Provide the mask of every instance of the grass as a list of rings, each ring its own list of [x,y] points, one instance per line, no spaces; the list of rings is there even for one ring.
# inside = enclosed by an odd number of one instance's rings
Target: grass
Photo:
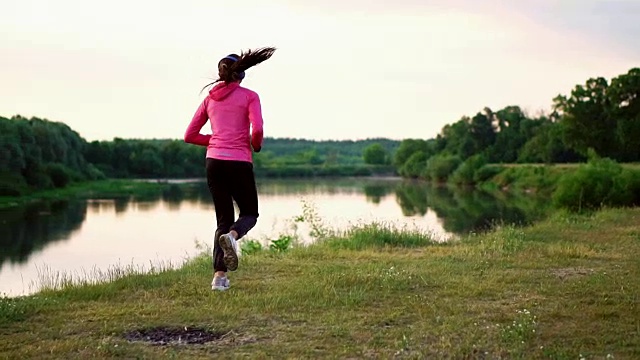
[[[285,252],[262,250],[243,257],[238,271],[230,275],[232,289],[221,294],[209,291],[211,271],[208,255],[195,258],[180,269],[160,268],[146,275],[131,271],[111,272],[107,283],[75,285],[70,281],[32,296],[0,300],[0,358],[270,358],[473,358],[629,359],[640,358],[640,209],[608,209],[589,215],[559,213],[545,221],[526,228],[504,226],[486,234],[474,234],[448,244],[435,243],[422,234],[371,224],[307,247],[295,247]],[[217,334],[217,340],[199,345],[153,345],[125,340],[124,333],[156,327],[207,329]],[[393,241],[394,232],[403,242]]]
[[[576,168],[580,166],[585,164],[584,162],[582,163],[554,163],[550,164],[542,163],[507,163],[503,164],[499,163],[492,163],[491,166],[510,167],[542,167],[549,166],[561,168]],[[640,163],[634,162],[636,163],[620,163],[620,165],[626,168],[633,169],[640,169]]]

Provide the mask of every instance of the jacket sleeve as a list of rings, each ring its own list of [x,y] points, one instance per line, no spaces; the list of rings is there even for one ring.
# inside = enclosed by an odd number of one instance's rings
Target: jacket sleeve
[[[254,93],[249,102],[249,108],[248,114],[252,129],[251,132],[251,144],[254,151],[259,152],[261,149],[263,141],[263,120],[262,116],[260,100],[258,95]]]
[[[207,102],[208,98],[206,98],[201,104],[198,108],[186,130],[184,137],[184,141],[187,143],[204,146],[208,146],[210,141],[211,135],[206,135],[200,134],[200,131],[206,123],[208,119],[207,108]]]

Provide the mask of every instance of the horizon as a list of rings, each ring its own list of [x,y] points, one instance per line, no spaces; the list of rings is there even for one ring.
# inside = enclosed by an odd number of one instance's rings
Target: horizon
[[[632,36],[640,32],[640,2],[629,0],[616,1],[589,0],[579,3],[528,0],[512,4],[491,0],[479,4],[471,0],[400,0],[394,6],[357,0],[308,4],[285,0],[262,1],[248,0],[242,4],[213,4],[198,0],[189,0],[178,4],[144,1],[130,3],[122,0],[96,5],[74,0],[61,0],[53,4],[43,0],[1,3],[0,44],[7,56],[0,58],[0,78],[4,79],[0,94],[0,114],[9,118],[16,115],[65,123],[87,140],[140,139],[180,139],[206,92],[198,93],[210,79],[220,58],[243,49],[270,45],[278,48],[272,59],[249,70],[243,85],[260,94],[265,122],[265,137],[317,141],[432,139],[443,127],[488,107],[495,111],[513,105],[530,114],[549,111],[555,95],[570,93],[574,86],[594,77],[613,78],[640,64],[640,45]]]

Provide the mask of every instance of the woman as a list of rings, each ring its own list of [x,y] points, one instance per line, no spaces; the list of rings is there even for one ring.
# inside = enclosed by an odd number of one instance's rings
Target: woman
[[[259,97],[255,92],[240,86],[246,70],[268,59],[273,55],[275,48],[268,47],[244,52],[240,55],[232,54],[220,60],[218,64],[218,79],[204,88],[215,85],[198,108],[184,135],[184,142],[207,147],[206,158],[207,183],[212,196],[216,214],[217,226],[215,234],[213,256],[214,276],[211,289],[223,291],[229,289],[229,281],[226,276],[227,271],[234,271],[238,268],[237,241],[256,225],[258,215],[258,200],[252,162],[252,151],[260,152],[263,139],[263,122]],[[210,120],[212,135],[199,134],[206,121]],[[239,218],[235,221],[233,201],[235,201],[240,211]]]

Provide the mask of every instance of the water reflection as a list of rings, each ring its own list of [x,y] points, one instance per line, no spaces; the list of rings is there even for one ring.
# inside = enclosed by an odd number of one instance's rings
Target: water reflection
[[[430,227],[436,220],[448,234],[462,234],[482,231],[498,223],[525,224],[543,217],[548,208],[548,202],[541,198],[512,196],[505,194],[491,195],[477,190],[464,190],[433,186],[422,182],[390,179],[280,180],[258,179],[258,187],[265,216],[260,222],[261,229],[254,232],[268,238],[273,232],[282,231],[276,224],[301,213],[300,199],[307,198],[321,202],[330,223],[343,227],[349,221],[404,217],[407,223],[418,220]],[[153,194],[86,201],[60,201],[36,204],[0,212],[0,271],[3,264],[21,264],[50,244],[62,242],[71,238],[89,219],[112,217],[120,219],[122,225],[103,225],[111,230],[135,232],[146,226],[165,227],[159,235],[146,235],[166,238],[143,239],[154,246],[163,242],[192,241],[184,231],[205,226],[206,235],[195,234],[191,236],[207,239],[214,226],[215,218],[210,195],[205,182],[186,184],[170,184],[162,191]],[[83,234],[94,246],[115,240],[101,231],[99,236]],[[145,221],[149,216],[166,218],[168,220],[151,220],[151,226]],[[168,236],[168,230],[176,232]],[[121,237],[129,236],[125,232]]]
[[[375,183],[373,184],[366,184],[362,187],[367,200],[375,204],[379,204],[383,198],[384,198],[392,192],[395,187],[388,183]]]
[[[395,192],[398,203],[401,207],[404,215],[409,216],[418,214],[423,215],[430,209],[434,211],[441,220],[445,230],[456,234],[465,234],[471,232],[481,232],[489,229],[498,224],[506,224],[525,225],[542,218],[549,209],[549,202],[542,197],[528,196],[515,196],[503,193],[491,194],[473,189],[456,189],[417,182],[404,182],[396,187]]]
[[[26,262],[31,254],[42,249],[49,243],[68,239],[74,231],[78,230],[85,219],[87,204],[83,202],[56,201],[42,204],[33,204],[16,209],[0,211],[0,269],[4,262],[21,263]]]
[[[291,196],[298,197],[313,194],[363,194],[367,202],[378,204],[387,197],[393,194],[405,217],[424,216],[430,210],[435,211],[445,230],[457,234],[482,231],[497,223],[526,224],[541,218],[546,212],[546,200],[531,196],[519,197],[500,193],[492,195],[481,191],[458,189],[431,185],[417,181],[400,181],[365,179],[337,179],[331,180],[258,180],[260,196]],[[133,207],[140,212],[152,212],[158,209],[161,203],[165,204],[169,211],[179,211],[184,203],[196,205],[203,209],[212,211],[211,198],[205,182],[187,184],[173,184],[166,187],[163,191],[142,196],[122,197],[110,199],[97,199],[86,202],[75,202],[61,201],[38,204],[2,212],[0,243],[2,250],[0,265],[5,261],[16,262],[27,261],[31,253],[43,248],[47,243],[68,239],[73,231],[80,227],[85,218],[87,207],[92,213],[113,212],[123,215]]]

